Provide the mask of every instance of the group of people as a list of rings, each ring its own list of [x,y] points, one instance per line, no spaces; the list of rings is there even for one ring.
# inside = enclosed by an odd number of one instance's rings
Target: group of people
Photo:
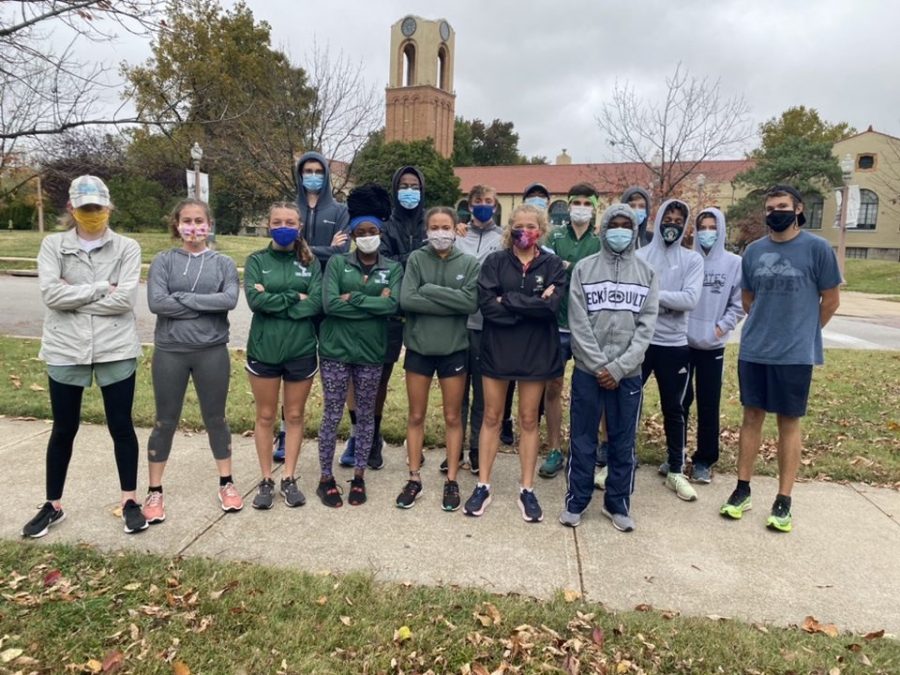
[[[413,165],[396,170],[390,192],[375,183],[357,186],[343,205],[333,198],[326,158],[309,152],[297,161],[298,201],[272,203],[268,213],[269,245],[246,259],[243,286],[252,319],[244,364],[256,405],[255,440],[261,475],[251,506],[272,509],[277,493],[289,508],[306,503],[297,475],[307,401],[316,373],[320,374],[324,401],[318,437],[319,478],[314,492],[326,507],[342,507],[345,496],[334,475],[338,425],[348,408],[351,433],[338,463],[354,469],[345,500],[355,506],[367,502],[366,471],[384,467],[381,419],[391,373],[402,352],[408,402],[406,447],[409,474],[395,505],[411,509],[423,492],[424,430],[429,394],[435,375],[440,386],[446,447],[441,508],[480,517],[492,501],[492,470],[516,388],[520,474],[518,501],[524,521],[541,522],[544,513],[534,489],[535,473],[550,479],[565,469],[567,491],[559,522],[579,526],[596,487],[604,491],[601,511],[620,532],[635,529],[631,501],[637,464],[635,449],[644,385],[652,373],[657,383],[666,437],[665,486],[683,501],[697,500],[696,484],[710,483],[719,454],[719,412],[726,340],[745,314],[738,367],[743,414],[737,486],[719,513],[736,520],[751,508],[750,481],[767,411],[778,415],[779,489],[766,526],[783,532],[792,529],[790,494],[801,456],[800,418],[805,414],[813,365],[822,362],[821,329],[837,309],[840,278],[834,254],[824,240],[804,232],[803,197],[790,186],[774,186],[765,196],[767,236],[750,245],[742,258],[726,250],[726,218],[717,208],[705,208],[693,219],[686,202],[669,198],[654,211],[648,192],[632,187],[604,211],[596,188],[584,182],[570,187],[568,224],[550,229],[547,210],[550,193],[541,183],[528,186],[503,227],[496,222],[497,193],[490,186],[473,186],[468,196],[471,221],[459,224],[456,210],[442,205],[425,210],[425,176]],[[40,287],[47,309],[40,356],[47,364],[54,427],[48,444],[46,501],[22,533],[38,538],[65,517],[60,502],[79,421],[82,391],[95,380],[101,389],[120,479],[125,532],[139,532],[166,519],[163,479],[189,380],[193,380],[219,477],[218,498],[224,511],[240,511],[244,503],[231,474],[231,435],[225,413],[230,374],[228,313],[238,303],[240,282],[234,261],[208,247],[212,217],[206,203],[188,198],[175,206],[169,227],[178,246],[155,256],[146,281],[150,310],[157,315],[151,368],[157,419],[147,444],[149,487],[143,506],[136,501],[138,445],[130,415],[140,350],[133,311],[140,277],[140,246],[107,227],[112,204],[107,186],[96,176],[80,176],[69,187],[68,230],[45,237],[38,260]],[[568,456],[562,440],[562,376],[573,358]],[[458,480],[466,447],[476,486],[463,504]],[[691,463],[686,458],[688,411],[697,399],[697,442]],[[538,469],[540,417],[546,418],[549,452]],[[277,489],[272,471],[275,460],[285,463]],[[686,231],[693,230],[693,246],[683,246]]]

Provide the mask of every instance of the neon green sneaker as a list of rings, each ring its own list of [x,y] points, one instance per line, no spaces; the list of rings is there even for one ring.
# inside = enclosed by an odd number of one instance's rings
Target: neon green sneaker
[[[720,513],[722,516],[737,520],[741,519],[745,511],[751,510],[752,506],[750,493],[743,497],[736,489],[726,502],[720,509]]]
[[[792,531],[792,515],[788,506],[780,502],[776,501],[767,520],[766,526],[770,529],[786,533]]]

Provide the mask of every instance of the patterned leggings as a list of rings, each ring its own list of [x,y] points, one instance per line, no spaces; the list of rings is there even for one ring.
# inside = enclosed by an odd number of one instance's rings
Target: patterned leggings
[[[343,415],[343,410],[351,377],[353,381],[355,394],[357,422],[355,465],[356,469],[364,469],[367,465],[374,434],[374,410],[382,369],[382,364],[370,365],[349,364],[323,358],[320,363],[320,370],[324,393],[323,417],[319,432],[319,456],[322,476],[332,477],[333,461],[335,452],[337,427]]]

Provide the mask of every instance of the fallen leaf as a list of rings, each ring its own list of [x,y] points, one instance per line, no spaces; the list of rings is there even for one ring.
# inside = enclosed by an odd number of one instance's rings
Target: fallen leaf
[[[141,588],[141,584],[138,582],[135,582],[128,584],[123,587],[123,590],[128,591],[133,591],[137,590]]]
[[[491,618],[485,614],[481,614],[477,612],[473,612],[473,617],[484,627],[490,627],[493,623]]]
[[[828,671],[828,675],[841,675],[841,669],[837,667],[833,667]]]
[[[46,390],[43,386],[39,385],[36,383],[32,383],[29,388],[32,391],[39,392],[46,391]]]
[[[43,583],[45,588],[49,588],[55,586],[61,581],[62,577],[61,571],[57,569],[53,569],[44,576]]]
[[[350,627],[352,622],[350,617],[348,616],[340,616],[340,622],[344,625]]]
[[[189,667],[182,661],[177,661],[173,663],[173,675],[191,675],[191,671]]]
[[[861,644],[856,643],[852,643],[848,645],[845,648],[854,653],[858,653],[862,651],[863,648]]]
[[[316,601],[317,605],[324,606],[328,601],[328,597],[323,595],[319,597]]]
[[[393,638],[395,642],[401,643],[408,640],[412,637],[412,632],[409,627],[404,625],[399,628],[394,632],[394,636]]]
[[[601,649],[603,648],[605,637],[604,631],[599,627],[595,627],[592,632],[592,639],[595,644]]]
[[[0,662],[5,663],[9,663],[23,654],[24,650],[17,648],[9,648],[0,653]]]
[[[116,673],[120,670],[124,663],[125,658],[123,652],[117,651],[110,651],[103,659],[101,672],[106,674],[107,673],[112,674]]]
[[[802,626],[802,630],[808,633],[821,633],[831,637],[836,637],[840,633],[834,624],[822,624],[812,616],[806,616]]]
[[[210,599],[217,600],[225,593],[232,590],[238,586],[239,582],[237,580],[233,580],[224,586],[221,590],[217,591],[210,592]]]
[[[9,376],[12,384],[15,389],[20,389],[21,387],[21,380],[19,376],[17,375],[12,374]]]
[[[247,430],[243,432],[242,431],[241,436],[244,438],[251,438],[255,435],[253,430]]]
[[[85,669],[86,669],[92,673],[101,673],[102,671],[103,664],[99,661],[95,659],[90,659],[84,665]]]
[[[571,603],[576,601],[581,598],[581,593],[578,591],[570,589],[564,590],[563,597],[566,603]]]
[[[648,612],[654,610],[651,604],[641,603],[634,607],[635,611],[640,612]]]
[[[880,630],[871,632],[864,635],[862,639],[868,640],[872,640],[882,638],[885,633],[885,629]]]
[[[580,660],[572,654],[567,654],[563,662],[563,668],[567,675],[578,675],[580,672]]]
[[[488,614],[491,618],[494,625],[498,625],[502,622],[502,617],[498,609],[491,603],[484,603],[485,608]]]

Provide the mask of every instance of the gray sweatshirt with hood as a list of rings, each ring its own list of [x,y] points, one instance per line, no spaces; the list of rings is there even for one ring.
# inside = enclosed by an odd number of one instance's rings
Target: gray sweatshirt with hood
[[[626,204],[613,204],[601,215],[601,237],[604,241],[602,250],[577,262],[573,270],[570,283],[568,316],[575,367],[594,376],[605,368],[616,381],[641,375],[641,366],[656,325],[658,306],[658,291],[656,275],[652,267],[636,256],[635,249],[635,237],[623,252],[615,254],[605,242],[605,235],[611,220],[620,214],[628,217],[637,226],[633,210]]]
[[[662,218],[668,206],[674,203],[682,204],[689,216],[685,219],[685,229],[690,221],[690,212],[686,203],[674,199],[664,201],[656,213],[654,229],[655,235],[647,246],[638,250],[637,256],[651,265],[657,274],[659,286],[659,313],[653,338],[651,344],[658,346],[687,346],[688,313],[695,308],[699,300],[703,283],[703,260],[699,254],[680,246],[685,233],[667,246],[660,234]]]
[[[502,245],[502,229],[493,220],[485,226],[474,219],[469,223],[465,237],[457,237],[455,241],[455,248],[464,253],[474,256],[480,265],[490,253],[500,249]],[[483,329],[483,317],[480,310],[469,316],[467,323],[467,329],[479,331]]]
[[[652,205],[649,193],[644,189],[638,186],[631,186],[624,191],[620,200],[622,203],[627,204],[634,195],[639,195],[644,198],[646,205],[647,217],[638,225],[638,238],[636,244],[636,248],[641,248],[649,244],[652,238],[652,233],[647,233],[647,227],[649,215],[652,211]]]
[[[717,229],[717,238],[711,249],[707,252],[701,247],[696,232],[694,238],[694,248],[703,258],[704,271],[703,286],[699,302],[688,318],[688,345],[696,349],[711,350],[724,347],[731,332],[744,316],[741,298],[742,261],[740,257],[726,250],[725,245],[727,237],[725,216],[718,208],[705,208],[697,219],[698,224],[703,215],[710,214],[715,217]],[[725,334],[720,338],[715,336],[716,326]]]
[[[192,255],[180,247],[158,253],[151,264],[147,284],[149,310],[157,315],[154,337],[155,348],[165,351],[184,352],[204,349],[228,343],[229,337],[228,311],[236,307],[240,291],[240,285],[236,266],[231,258],[210,249],[197,256]]]
[[[335,234],[340,231],[347,232],[349,217],[347,206],[336,201],[332,195],[331,172],[329,163],[324,156],[316,152],[307,152],[299,158],[296,169],[297,191],[297,203],[300,210],[303,227],[301,235],[319,261],[323,271],[331,256],[349,251],[350,245],[349,238],[342,246],[332,246],[331,242]],[[324,184],[319,193],[315,207],[309,206],[309,193],[302,185],[302,169],[304,164],[311,159],[320,162],[324,168]]]

